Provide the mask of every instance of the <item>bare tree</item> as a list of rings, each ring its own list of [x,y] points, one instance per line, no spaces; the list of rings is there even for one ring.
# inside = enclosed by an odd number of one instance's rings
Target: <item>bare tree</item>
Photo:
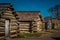
[[[51,11],[52,17],[59,19],[57,18],[60,18],[60,5],[56,5],[56,6],[50,8],[49,11],[50,13]]]

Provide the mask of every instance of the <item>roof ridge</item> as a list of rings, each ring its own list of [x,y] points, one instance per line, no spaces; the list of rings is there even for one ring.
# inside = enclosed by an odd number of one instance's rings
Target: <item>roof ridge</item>
[[[41,12],[39,11],[15,11],[18,12]]]

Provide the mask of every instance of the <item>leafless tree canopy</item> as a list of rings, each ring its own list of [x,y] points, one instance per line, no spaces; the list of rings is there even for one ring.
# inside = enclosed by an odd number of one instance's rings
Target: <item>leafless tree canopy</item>
[[[60,5],[56,5],[56,6],[49,8],[49,13],[50,11],[52,15],[51,16],[55,18],[60,18]]]

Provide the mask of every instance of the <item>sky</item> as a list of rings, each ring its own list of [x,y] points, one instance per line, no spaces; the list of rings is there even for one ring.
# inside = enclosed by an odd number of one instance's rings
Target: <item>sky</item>
[[[53,7],[58,4],[60,5],[60,0],[0,0],[0,3],[11,3],[12,4],[14,9],[17,11],[40,11],[42,16],[47,17],[45,16],[50,16],[50,13],[48,11],[49,8]]]

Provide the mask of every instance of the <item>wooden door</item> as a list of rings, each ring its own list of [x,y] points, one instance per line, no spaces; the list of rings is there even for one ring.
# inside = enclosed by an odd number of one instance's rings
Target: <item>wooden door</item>
[[[10,20],[6,20],[5,23],[5,36],[8,37],[10,33],[8,32],[10,32],[9,28],[10,30],[9,21]]]

